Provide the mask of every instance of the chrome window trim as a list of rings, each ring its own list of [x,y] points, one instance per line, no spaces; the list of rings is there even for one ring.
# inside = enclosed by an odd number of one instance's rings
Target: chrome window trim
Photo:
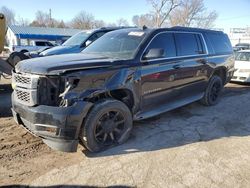
[[[191,57],[199,57],[207,55],[209,55],[207,46],[206,42],[202,33],[196,32],[177,31],[164,31],[157,33],[150,41],[147,45],[142,54],[141,53],[140,62],[144,63],[145,62],[150,62],[162,60],[172,60],[180,58]],[[173,33],[171,34],[178,33],[183,33],[196,34],[200,35],[204,45],[205,49],[204,48],[205,52],[206,53],[202,54],[194,55],[178,56],[174,57],[160,58],[149,60],[143,60],[143,55],[149,46],[156,37],[161,34],[165,34],[163,33]]]

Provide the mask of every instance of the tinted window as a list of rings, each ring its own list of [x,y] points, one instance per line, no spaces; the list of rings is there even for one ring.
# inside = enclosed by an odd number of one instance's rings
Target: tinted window
[[[49,42],[46,42],[46,45],[49,46],[53,46],[53,44]]]
[[[178,50],[177,51],[178,56],[196,55],[204,53],[202,49],[200,48],[202,47],[200,41],[199,35],[190,33],[176,33],[175,36],[177,47]]]
[[[105,32],[98,32],[89,37],[88,41],[94,42],[96,40],[105,34]]]
[[[98,38],[99,38],[105,34],[107,32],[99,32],[97,33],[96,34]]]
[[[164,56],[165,58],[176,57],[176,50],[174,38],[172,33],[164,33],[157,35],[152,41],[146,51],[147,52],[151,49],[164,49],[165,53]]]
[[[36,46],[46,46],[46,43],[44,42],[36,42]]]
[[[230,42],[228,38],[225,34],[211,33],[206,33],[207,38],[210,42],[215,53],[217,54],[221,53],[225,53],[232,52],[232,47]]]

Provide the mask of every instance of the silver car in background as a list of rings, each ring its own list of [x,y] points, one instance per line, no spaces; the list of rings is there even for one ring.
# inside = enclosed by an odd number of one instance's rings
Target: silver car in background
[[[231,81],[240,82],[250,82],[250,50],[243,50],[236,52],[235,57],[235,69],[236,69],[234,73],[233,78],[232,77]]]

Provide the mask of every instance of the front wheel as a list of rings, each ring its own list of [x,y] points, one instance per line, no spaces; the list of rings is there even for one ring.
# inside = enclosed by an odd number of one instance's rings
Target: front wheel
[[[132,117],[131,113],[128,107],[123,103],[119,101],[111,99],[106,99],[95,104],[93,108],[89,113],[86,118],[84,122],[83,128],[80,136],[80,140],[87,149],[92,152],[98,152],[114,145],[121,144],[125,142],[128,138],[132,129],[132,123],[133,125]]]
[[[201,98],[201,103],[207,106],[211,106],[217,104],[219,99],[219,97],[223,88],[223,85],[222,80],[219,76],[215,75],[213,76],[212,76],[209,82],[204,95],[202,99]]]

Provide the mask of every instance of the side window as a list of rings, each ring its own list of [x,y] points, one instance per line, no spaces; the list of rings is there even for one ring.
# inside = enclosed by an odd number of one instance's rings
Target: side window
[[[36,41],[36,46],[46,46],[45,42],[39,42],[41,41],[37,42]]]
[[[152,41],[148,47],[146,51],[147,52],[152,49],[164,49],[164,58],[167,58],[176,57],[176,50],[174,38],[172,33],[162,33],[158,35],[152,40]]]
[[[99,38],[106,33],[104,32],[97,32],[99,33],[95,33],[89,37],[89,39],[84,43],[84,47],[86,47],[93,42]]]
[[[107,32],[99,32],[97,33],[96,34],[98,38],[99,38],[105,34]]]
[[[186,33],[175,33],[175,36],[177,47],[178,56],[183,56],[194,55],[203,54],[204,52],[200,38],[198,34]]]
[[[211,44],[213,49],[216,54],[223,53],[233,52],[232,51],[232,47],[230,42],[228,38],[225,34],[209,33],[206,34],[207,38]]]
[[[46,45],[49,46],[53,46],[53,44],[49,42],[46,42]]]
[[[92,42],[93,42],[105,34],[105,32],[98,32],[94,34],[88,39],[88,40]]]

